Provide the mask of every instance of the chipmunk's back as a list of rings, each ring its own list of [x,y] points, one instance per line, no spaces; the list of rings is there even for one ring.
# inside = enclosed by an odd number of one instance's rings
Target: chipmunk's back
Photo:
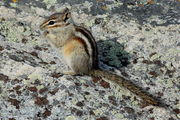
[[[98,56],[97,45],[95,40],[93,36],[90,31],[85,28],[84,27],[75,25],[75,29],[77,32],[77,34],[75,35],[82,37],[85,41],[86,45],[87,43],[88,49],[91,53],[91,57],[93,62],[93,67],[94,69],[98,68]]]

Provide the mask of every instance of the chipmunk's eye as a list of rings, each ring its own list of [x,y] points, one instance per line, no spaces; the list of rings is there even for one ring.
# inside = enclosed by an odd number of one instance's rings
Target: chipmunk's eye
[[[49,25],[53,25],[55,22],[56,21],[51,21],[47,24]]]

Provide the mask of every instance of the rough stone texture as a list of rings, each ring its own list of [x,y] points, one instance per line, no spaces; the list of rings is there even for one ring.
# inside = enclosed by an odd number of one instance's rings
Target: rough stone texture
[[[39,119],[56,120],[176,120],[180,119],[180,105],[179,101],[180,71],[180,4],[179,0],[151,0],[90,0],[86,1],[82,0],[21,0],[1,0],[0,3],[0,119],[5,120],[41,120]],[[169,105],[169,107],[163,108],[151,106],[144,106],[142,100],[138,97],[134,95],[126,89],[111,82],[105,79],[95,78],[88,76],[76,76],[62,75],[61,71],[68,68],[63,60],[61,53],[58,53],[56,49],[51,47],[47,40],[42,37],[39,28],[39,26],[44,17],[60,10],[65,7],[71,8],[72,14],[75,22],[85,26],[91,30],[98,44],[99,50],[100,66],[104,69],[111,70],[122,75],[136,84],[154,96],[158,97],[162,103]]]

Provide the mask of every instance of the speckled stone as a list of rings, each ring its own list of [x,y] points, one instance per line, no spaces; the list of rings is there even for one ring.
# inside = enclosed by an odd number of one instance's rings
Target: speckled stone
[[[18,0],[15,2],[9,0],[0,2],[0,119],[5,120],[38,120],[42,119],[53,120],[176,120],[180,119],[180,98],[179,94],[180,76],[180,51],[179,47],[180,29],[180,12],[179,8],[180,2],[177,0],[112,0],[44,0],[40,1],[34,0]],[[89,76],[77,76],[63,75],[61,70],[69,70],[62,56],[62,54],[52,47],[49,43],[41,34],[39,26],[45,17],[64,8],[65,7],[70,7],[74,21],[79,25],[85,26],[90,29],[97,42],[99,53],[100,67],[104,69],[110,70],[118,74],[123,76],[141,87],[155,97],[164,104],[169,105],[165,107],[146,106],[143,101],[125,88],[119,86],[104,78],[97,78]]]

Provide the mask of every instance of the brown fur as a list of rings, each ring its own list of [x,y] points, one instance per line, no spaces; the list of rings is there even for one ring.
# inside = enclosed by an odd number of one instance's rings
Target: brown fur
[[[63,51],[65,56],[67,56],[71,55],[74,50],[75,46],[73,43],[75,41],[71,41],[63,47]]]
[[[70,39],[63,47],[63,54],[66,61],[69,67],[77,74],[88,74],[91,69],[91,65],[92,66],[89,62],[89,56],[85,42],[80,38],[78,37],[74,37]]]

